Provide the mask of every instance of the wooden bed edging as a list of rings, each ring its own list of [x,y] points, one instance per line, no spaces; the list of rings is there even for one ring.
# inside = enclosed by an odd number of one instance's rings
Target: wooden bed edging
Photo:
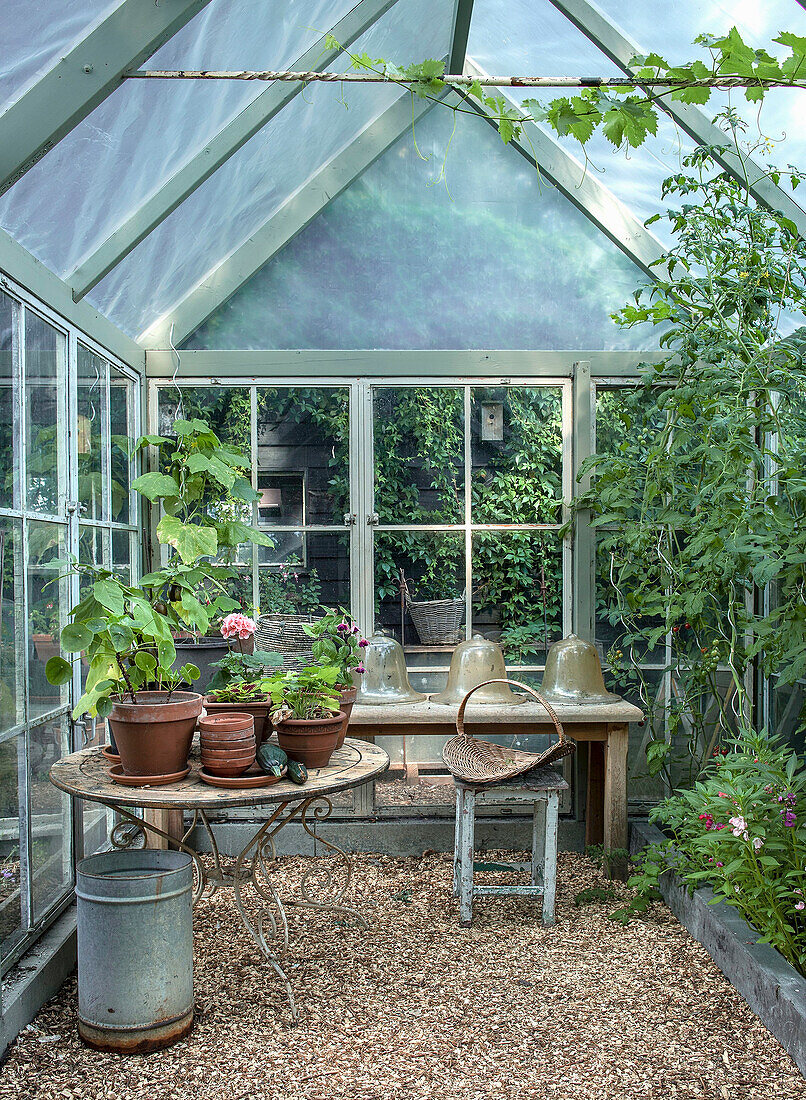
[[[724,975],[789,1054],[806,1078],[806,980],[771,945],[757,943],[758,934],[740,915],[738,911],[722,903],[707,904],[715,896],[710,888],[700,888],[691,895],[670,870],[660,878],[660,889],[665,901],[676,917],[705,948]],[[658,827],[634,820],[631,824],[630,849],[633,855],[648,845],[661,842],[664,838]]]

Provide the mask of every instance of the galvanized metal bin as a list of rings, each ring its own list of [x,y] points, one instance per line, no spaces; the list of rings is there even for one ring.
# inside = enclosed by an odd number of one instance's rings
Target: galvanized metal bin
[[[77,867],[78,969],[78,1001],[79,1033],[86,1043],[101,1050],[134,1053],[162,1049],[189,1033],[193,1020],[192,911],[193,866],[191,857],[183,852],[147,850],[110,851],[84,859]]]

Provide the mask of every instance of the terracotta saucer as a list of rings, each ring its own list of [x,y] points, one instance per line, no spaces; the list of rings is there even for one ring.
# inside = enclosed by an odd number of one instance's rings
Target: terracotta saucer
[[[159,786],[175,783],[185,778],[190,773],[190,766],[176,773],[153,776],[136,776],[125,774],[121,764],[115,764],[109,770],[109,774],[113,781],[119,784],[132,787]]]
[[[121,759],[120,755],[112,752],[111,750],[111,746],[107,745],[102,748],[102,755],[110,762],[114,764],[120,763]]]
[[[264,773],[258,769],[257,765],[253,765],[247,772],[239,776],[231,777],[216,776],[206,772],[204,768],[199,769],[199,778],[204,782],[213,786],[235,789],[249,789],[265,787],[279,782],[286,774],[288,768],[284,768],[282,776],[276,776]]]

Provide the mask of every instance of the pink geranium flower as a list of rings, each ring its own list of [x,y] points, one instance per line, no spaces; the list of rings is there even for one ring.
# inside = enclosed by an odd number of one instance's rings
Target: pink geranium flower
[[[231,613],[224,618],[221,625],[221,636],[226,639],[237,637],[242,640],[246,640],[254,634],[256,627],[255,621],[241,613]]]

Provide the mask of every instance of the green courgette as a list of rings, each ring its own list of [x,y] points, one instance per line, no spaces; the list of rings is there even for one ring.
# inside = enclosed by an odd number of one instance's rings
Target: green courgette
[[[287,754],[277,745],[267,741],[260,745],[256,753],[256,759],[259,766],[264,773],[277,776],[282,776],[288,763]]]

